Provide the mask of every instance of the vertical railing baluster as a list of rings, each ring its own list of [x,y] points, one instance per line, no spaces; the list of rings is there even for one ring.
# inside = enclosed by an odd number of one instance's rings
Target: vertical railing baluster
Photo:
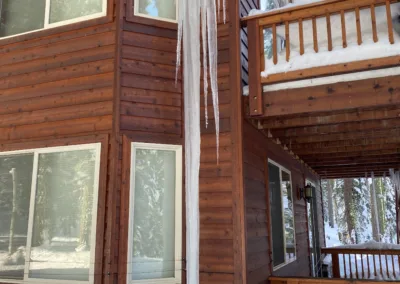
[[[373,258],[374,270],[374,276],[376,277],[377,276],[376,261],[375,256],[377,255],[373,254],[372,253]]]
[[[377,28],[376,24],[376,20],[375,5],[373,4],[370,5],[371,15],[371,20],[373,36],[373,40],[375,43],[378,42]]]
[[[316,19],[314,16],[312,19],[313,32],[313,36],[314,50],[317,54],[318,52],[318,43],[317,28]]]
[[[342,35],[342,42],[343,48],[346,48],[347,46],[347,40],[346,27],[345,14],[343,10],[341,12],[341,19]]]
[[[362,276],[362,280],[365,276],[364,269],[364,265],[363,254],[361,254],[361,262]]]
[[[369,254],[367,254],[367,259],[368,273],[368,278],[372,277],[371,276],[370,267]]]
[[[328,46],[328,50],[331,51],[332,51],[333,47],[332,42],[332,35],[331,24],[330,15],[328,12],[326,15],[327,31]]]
[[[348,255],[349,259],[350,273],[350,278],[352,279],[353,278],[352,263],[351,258],[351,254],[349,253]]]
[[[344,252],[343,255],[341,256],[343,256],[344,270],[344,274],[345,278],[347,278],[347,274],[346,263],[346,258]]]
[[[394,44],[394,39],[393,28],[391,12],[391,2],[390,0],[386,0],[386,8],[387,20],[388,30],[389,40],[391,44]]]
[[[289,23],[287,20],[285,23],[285,29],[286,45],[286,61],[289,62],[290,58],[290,38]]]
[[[394,261],[394,255],[393,254],[391,255],[392,263],[393,277],[396,278],[396,273]]]
[[[300,49],[300,55],[303,55],[304,53],[304,43],[303,26],[303,21],[300,17],[299,22],[299,33]]]
[[[388,262],[387,258],[388,256],[386,252],[385,254],[385,257],[386,269],[388,279],[390,276]]]
[[[266,71],[265,70],[265,60],[264,39],[264,27],[259,27],[260,46],[260,72]]]
[[[356,278],[359,279],[358,263],[357,258],[357,254],[355,254],[355,258],[356,272]]]
[[[356,21],[357,35],[357,39],[358,45],[361,45],[362,43],[361,25],[360,18],[360,11],[359,7],[356,7],[355,9]]]
[[[380,272],[380,276],[383,277],[383,269],[382,260],[382,256],[380,252],[379,254],[379,258]]]
[[[276,24],[273,24],[272,28],[273,38],[273,63],[276,65],[278,61],[277,50],[277,37]]]

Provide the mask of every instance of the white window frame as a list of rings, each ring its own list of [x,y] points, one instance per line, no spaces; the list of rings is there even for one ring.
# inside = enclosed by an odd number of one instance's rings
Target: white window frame
[[[282,223],[283,227],[284,244],[285,252],[284,259],[285,257],[285,262],[279,265],[273,267],[273,271],[276,271],[289,264],[295,261],[296,261],[297,257],[296,247],[296,235],[295,220],[294,203],[295,203],[293,191],[293,185],[291,171],[284,167],[278,163],[270,159],[268,159],[268,163],[269,163],[279,168],[280,187],[281,193],[282,218],[283,224]],[[295,255],[294,257],[289,259],[287,258],[286,245],[286,236],[285,227],[284,208],[283,199],[282,184],[282,171],[286,172],[290,176],[290,180],[292,199],[292,209],[293,219],[294,241],[294,249]],[[272,246],[271,250],[273,251],[273,242],[272,233],[271,236],[271,242]],[[272,223],[270,219],[270,226],[272,226]],[[272,217],[270,213],[271,219]],[[272,228],[271,231],[272,232]]]
[[[0,41],[4,39],[10,38],[35,32],[49,29],[62,26],[85,21],[105,16],[107,15],[107,4],[108,0],[102,0],[102,12],[84,16],[67,20],[54,23],[50,23],[50,10],[51,0],[46,0],[45,7],[45,11],[44,26],[43,28],[17,34],[4,37],[0,37]],[[0,9],[2,7],[2,3],[1,2],[4,0],[0,0]],[[0,12],[1,14],[1,9]]]
[[[26,150],[11,151],[5,152],[0,152],[0,157],[25,154],[34,154],[33,161],[32,180],[30,201],[28,225],[24,275],[24,280],[6,279],[0,278],[0,282],[5,283],[32,284],[30,283],[39,284],[94,284],[94,268],[96,245],[97,212],[98,202],[98,196],[100,172],[100,161],[101,143],[94,143],[92,144],[86,144],[66,146],[43,148],[38,148]],[[33,230],[35,203],[37,187],[37,179],[39,156],[41,154],[55,153],[77,151],[80,150],[96,150],[96,159],[94,177],[93,204],[92,212],[91,245],[90,258],[89,275],[89,281],[83,281],[63,280],[51,279],[29,278],[29,261],[31,250],[32,236]]]
[[[130,185],[130,195],[129,216],[128,237],[127,280],[126,284],[135,284],[139,283],[152,284],[172,284],[181,283],[182,255],[182,146],[180,145],[161,144],[145,143],[131,142],[131,162]],[[175,278],[166,278],[142,280],[132,280],[133,239],[134,219],[135,185],[136,150],[154,150],[175,151],[175,197]]]
[[[134,0],[133,9],[134,10],[133,15],[135,16],[142,17],[150,19],[158,20],[163,21],[174,23],[178,23],[179,7],[179,2],[178,0],[174,0],[176,4],[176,19],[174,20],[157,16],[157,17],[145,14],[139,12],[139,1],[144,1],[142,0]]]

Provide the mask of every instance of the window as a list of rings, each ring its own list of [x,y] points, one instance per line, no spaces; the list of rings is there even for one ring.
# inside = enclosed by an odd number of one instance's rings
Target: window
[[[0,0],[0,11],[1,15],[0,30],[0,38],[8,37],[38,30],[51,28],[98,17],[106,15],[106,10],[107,0]]]
[[[272,217],[271,220],[273,266],[275,270],[290,262],[294,261],[296,257],[295,230],[294,226],[293,195],[291,183],[291,175],[289,171],[272,161],[269,161],[268,167],[269,173],[270,208]]]
[[[152,18],[176,23],[178,15],[178,9],[177,0],[134,0],[133,5],[134,15],[148,18]]]
[[[128,276],[127,283],[180,283],[181,273],[182,219],[182,146],[136,143],[132,143],[130,205],[129,237],[128,254]]]
[[[47,283],[45,279],[51,279],[51,283],[93,283],[96,227],[98,186],[100,155],[100,144],[83,145],[40,149],[12,152],[0,153],[0,282],[22,280],[26,283]]]

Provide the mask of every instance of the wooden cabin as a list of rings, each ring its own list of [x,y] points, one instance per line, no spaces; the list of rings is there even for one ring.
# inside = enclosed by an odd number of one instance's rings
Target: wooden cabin
[[[177,6],[175,0],[165,0],[150,8],[141,0],[94,0],[90,1],[0,0],[0,283],[88,284],[163,283],[186,283],[184,160],[183,80],[180,72],[175,84],[177,32]],[[352,177],[373,169],[378,175],[387,170],[383,164],[390,160],[390,167],[399,167],[399,75],[351,81],[295,87],[283,91],[276,88],[276,84],[369,70],[377,71],[398,67],[400,58],[396,56],[300,71],[262,78],[263,64],[259,30],[315,17],[324,17],[350,10],[359,11],[370,5],[387,5],[396,1],[374,0],[329,0],[246,18],[249,11],[259,6],[256,0],[229,0],[227,4],[227,20],[218,23],[218,80],[221,123],[220,160],[217,164],[213,123],[206,129],[202,116],[200,187],[200,283],[267,283],[269,277],[311,277],[320,272],[321,249],[325,246],[320,178]],[[301,195],[308,183],[313,193],[309,203]],[[286,278],[274,278],[280,283],[300,281]],[[243,87],[249,85],[249,93],[244,97]],[[273,91],[263,90],[264,86],[275,86]]]

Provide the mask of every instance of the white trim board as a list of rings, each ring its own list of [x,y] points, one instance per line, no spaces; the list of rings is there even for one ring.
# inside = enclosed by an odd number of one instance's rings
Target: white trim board
[[[350,73],[338,75],[315,78],[281,83],[277,83],[263,86],[263,92],[275,91],[309,87],[345,82],[386,77],[396,75],[400,75],[400,67],[393,67],[391,68],[381,69]],[[248,97],[249,93],[249,86],[243,86],[243,95]]]

